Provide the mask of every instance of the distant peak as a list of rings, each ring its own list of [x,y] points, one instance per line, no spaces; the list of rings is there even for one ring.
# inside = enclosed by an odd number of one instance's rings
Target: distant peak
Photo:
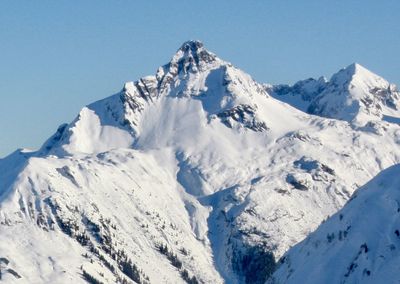
[[[354,80],[355,77],[362,79],[373,79],[375,80],[380,77],[360,64],[358,63],[353,63],[348,66],[340,70],[335,74],[332,76],[331,81],[338,83],[348,83],[353,80]]]
[[[351,64],[345,68],[343,69],[346,70],[351,74],[355,74],[359,72],[368,72],[373,73],[366,68],[360,64],[355,62]]]

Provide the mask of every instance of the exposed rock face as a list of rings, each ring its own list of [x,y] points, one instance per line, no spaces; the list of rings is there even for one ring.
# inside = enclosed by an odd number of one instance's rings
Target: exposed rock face
[[[226,110],[216,115],[221,119],[221,121],[229,127],[232,128],[235,122],[244,127],[254,131],[266,131],[269,129],[264,122],[257,121],[256,114],[256,108],[249,105],[239,105],[231,109]]]

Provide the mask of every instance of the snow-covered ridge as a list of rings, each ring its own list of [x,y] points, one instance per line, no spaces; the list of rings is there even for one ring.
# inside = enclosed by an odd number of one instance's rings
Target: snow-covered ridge
[[[291,247],[303,239],[329,215],[333,214],[345,204],[356,189],[382,170],[400,162],[400,126],[396,123],[374,119],[362,127],[355,127],[346,121],[310,115],[280,100],[245,73],[207,50],[199,41],[188,41],[181,46],[168,64],[161,66],[154,76],[148,76],[127,84],[117,94],[84,107],[73,122],[61,126],[38,152],[19,151],[0,161],[0,252],[7,260],[7,266],[25,280],[35,283],[80,283],[92,278],[105,283],[263,283],[274,271],[280,258]],[[309,90],[303,97],[312,97],[312,90],[325,88],[326,80],[303,82],[298,90]],[[19,281],[11,272],[4,275],[10,281]],[[393,108],[393,118],[399,112]]]
[[[276,98],[284,101],[308,113],[348,121],[358,126],[362,126],[369,121],[374,120],[382,120],[395,121],[399,122],[398,110],[400,107],[400,93],[394,84],[391,84],[381,77],[368,70],[360,64],[354,63],[334,74],[329,81],[322,77],[317,80],[312,78],[298,82],[292,86],[282,85],[272,86],[266,84],[266,89]]]
[[[400,238],[400,165],[396,165],[384,171],[364,186],[358,190],[344,208],[324,222],[319,228],[303,241],[291,249],[281,260],[280,266],[268,283],[397,283],[400,279],[397,271],[400,260],[399,248]]]

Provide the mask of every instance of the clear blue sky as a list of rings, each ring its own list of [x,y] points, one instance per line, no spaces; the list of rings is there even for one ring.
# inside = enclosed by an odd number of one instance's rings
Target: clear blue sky
[[[207,48],[250,74],[258,81],[272,83],[293,83],[297,80],[310,77],[328,76],[352,62],[358,62],[394,83],[400,84],[400,0],[374,1],[370,0],[358,1],[298,1],[270,1],[264,0],[233,1],[188,1],[145,1],[57,0],[25,1],[3,0],[0,4],[0,157],[20,147],[36,148],[55,131],[59,124],[72,121],[83,105],[112,94],[120,90],[124,82],[135,80],[143,75],[154,74],[158,66],[166,63],[183,42],[189,39],[198,39],[204,42]]]

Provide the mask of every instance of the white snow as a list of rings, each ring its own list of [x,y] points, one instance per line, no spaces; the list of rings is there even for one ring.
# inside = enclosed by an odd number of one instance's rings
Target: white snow
[[[345,207],[326,221],[314,232],[302,242],[294,247],[285,255],[283,263],[268,283],[395,283],[399,282],[398,266],[400,259],[398,248],[400,241],[400,190],[400,166],[396,165],[384,171],[357,191]]]
[[[400,126],[375,117],[358,128],[351,122],[310,115],[284,102],[268,88],[255,82],[250,76],[209,52],[197,40],[184,43],[169,63],[159,68],[156,75],[126,83],[121,92],[85,107],[71,124],[61,126],[39,151],[26,153],[19,151],[0,161],[0,257],[6,257],[10,262],[9,266],[32,283],[81,283],[83,270],[105,283],[116,283],[119,277],[128,278],[118,263],[123,257],[114,255],[121,249],[138,269],[143,284],[149,278],[151,283],[183,283],[182,271],[205,283],[244,283],[255,276],[251,269],[258,264],[243,265],[244,259],[258,250],[261,260],[269,255],[277,261],[289,248],[302,240],[326,218],[341,208],[357,188],[384,169],[400,162]],[[358,71],[353,83],[360,92],[371,89],[376,83],[379,88],[386,84],[357,66]],[[161,252],[159,246],[164,244],[181,263],[181,267]],[[307,90],[328,84],[324,79],[320,79]],[[272,270],[257,272],[260,281],[265,279]],[[14,281],[15,277],[6,272],[5,277]],[[399,116],[398,111],[392,110],[391,117]],[[323,93],[328,98],[328,91],[324,88]],[[350,95],[346,90],[341,96]],[[82,242],[82,235],[89,239]]]
[[[364,125],[371,120],[389,120],[399,122],[400,95],[395,85],[391,84],[384,79],[357,63],[354,63],[334,74],[330,80],[326,82],[323,77],[318,80],[311,79],[300,81],[293,86],[279,85],[277,86],[265,85],[266,90],[270,91],[274,97],[293,105],[299,109],[310,113],[332,118],[348,121],[359,127]]]

